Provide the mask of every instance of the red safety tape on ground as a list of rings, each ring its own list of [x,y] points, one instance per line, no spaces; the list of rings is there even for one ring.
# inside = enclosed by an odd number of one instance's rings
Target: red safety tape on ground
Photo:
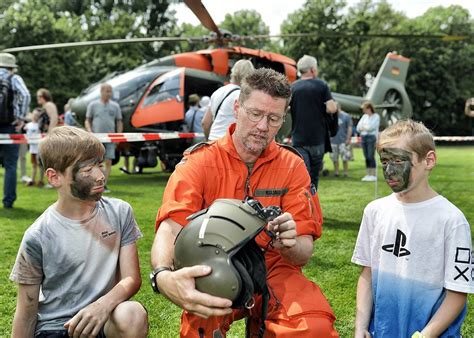
[[[164,132],[166,133],[95,133],[94,135],[103,143],[139,142],[178,139],[182,139],[198,137],[204,137],[204,134],[200,133]],[[0,134],[0,144],[37,144],[46,135],[44,134],[39,135],[41,136],[29,137],[25,134]]]

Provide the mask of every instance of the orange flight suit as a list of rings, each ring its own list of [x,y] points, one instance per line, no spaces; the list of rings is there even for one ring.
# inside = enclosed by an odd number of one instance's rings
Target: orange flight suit
[[[310,192],[310,179],[303,160],[291,150],[272,142],[254,164],[251,173],[236,151],[231,135],[235,129],[235,124],[229,128],[225,137],[216,141],[196,147],[186,152],[183,159],[169,179],[156,220],[156,230],[164,219],[170,218],[183,226],[187,225],[186,217],[199,210],[209,207],[216,198],[229,198],[244,199],[247,195],[259,200],[263,206],[275,205],[280,207],[282,211],[291,213],[295,221],[298,235],[310,235],[315,239],[321,236],[322,215],[317,194],[312,196]],[[265,337],[339,337],[333,326],[335,319],[332,309],[318,286],[304,276],[299,266],[295,266],[285,261],[277,250],[268,245],[270,240],[267,234],[263,232],[256,238],[257,244],[266,249],[265,256],[270,294],[266,326]],[[233,321],[248,316],[258,319],[261,306],[257,298],[257,304],[250,310],[236,310],[228,316],[203,319],[184,311],[181,324],[181,337],[212,337],[219,332],[224,336]],[[255,319],[251,325],[251,333],[257,332],[259,325]]]

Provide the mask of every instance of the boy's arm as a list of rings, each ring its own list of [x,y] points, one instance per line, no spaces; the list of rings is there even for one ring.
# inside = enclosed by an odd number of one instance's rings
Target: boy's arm
[[[441,305],[434,315],[423,330],[420,332],[426,337],[437,337],[441,335],[459,315],[464,307],[466,303],[467,298],[467,294],[448,290],[446,292],[446,296]]]
[[[364,337],[370,337],[368,330],[372,310],[373,302],[372,290],[371,277],[371,267],[363,267],[359,278],[357,287],[356,306],[355,338]]]
[[[96,336],[101,328],[104,326],[110,315],[117,305],[127,300],[131,297],[139,290],[141,283],[139,264],[136,244],[134,243],[121,247],[119,259],[120,281],[106,294],[80,311],[64,325],[68,330],[69,336],[83,334]]]
[[[16,309],[13,321],[12,333],[12,337],[32,337],[34,336],[37,319],[38,301],[39,296],[40,284],[33,285],[25,284],[19,284],[18,288],[17,303]]]

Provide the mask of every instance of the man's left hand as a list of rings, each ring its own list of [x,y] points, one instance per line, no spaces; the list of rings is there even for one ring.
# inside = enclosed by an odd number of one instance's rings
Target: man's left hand
[[[280,249],[288,249],[294,247],[296,244],[296,239],[297,235],[296,230],[296,224],[291,214],[286,212],[268,223],[268,230],[273,232],[276,237],[273,243],[273,247]]]
[[[16,119],[14,123],[16,132],[19,133],[23,132],[22,131],[22,129],[25,124],[26,123],[22,120],[18,119]]]
[[[111,310],[107,304],[103,304],[97,301],[92,303],[78,312],[74,317],[64,324],[64,326],[68,331],[68,335],[71,337],[82,337],[97,336],[100,330],[105,324],[109,317],[111,312]]]

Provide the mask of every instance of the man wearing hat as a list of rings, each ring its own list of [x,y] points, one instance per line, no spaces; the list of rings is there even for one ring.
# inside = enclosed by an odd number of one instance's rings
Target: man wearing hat
[[[0,53],[0,134],[13,134],[19,132],[23,126],[25,117],[28,111],[31,97],[29,92],[22,78],[14,72],[17,68],[16,59],[14,55],[7,53]],[[12,208],[16,197],[17,165],[19,154],[19,144],[10,144],[4,145],[0,144],[0,152],[5,170],[4,180],[3,199],[3,208]]]

